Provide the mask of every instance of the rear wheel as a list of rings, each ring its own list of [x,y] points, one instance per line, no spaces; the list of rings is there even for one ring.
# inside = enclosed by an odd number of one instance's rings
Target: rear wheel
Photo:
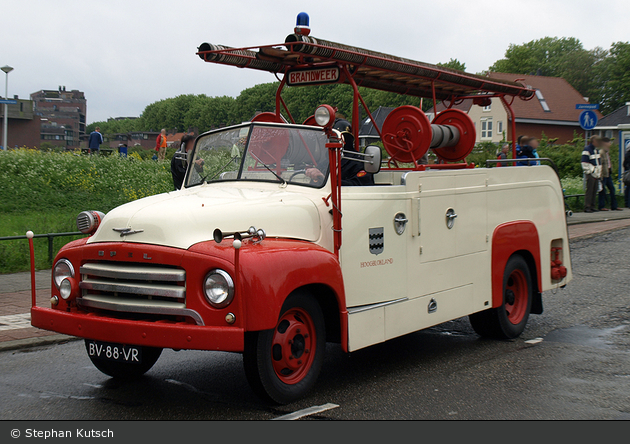
[[[322,365],[325,349],[325,324],[320,306],[312,297],[302,294],[289,296],[283,306],[276,327],[271,330],[247,333],[243,361],[248,381],[257,395],[264,399],[280,404],[287,404],[305,395],[315,383]]]
[[[474,330],[481,336],[502,339],[512,339],[517,337],[524,331],[531,310],[533,287],[530,270],[524,258],[519,255],[514,255],[508,261],[505,267],[503,281],[503,299],[502,306],[470,315],[469,319]]]
[[[89,355],[89,349],[88,342],[86,339],[85,343],[90,359],[96,368],[106,375],[119,379],[133,379],[141,376],[151,369],[161,355],[162,348],[145,347],[141,347],[142,363],[132,363],[112,361],[97,358]]]

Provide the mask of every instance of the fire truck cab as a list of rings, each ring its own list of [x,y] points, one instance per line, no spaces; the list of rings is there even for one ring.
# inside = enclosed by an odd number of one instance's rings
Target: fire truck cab
[[[510,161],[501,167],[480,168],[465,161],[475,145],[475,126],[467,115],[448,106],[465,97],[482,106],[498,96],[509,111],[513,100],[528,100],[535,91],[517,82],[504,82],[310,37],[306,17],[301,13],[295,30],[282,44],[241,49],[203,43],[196,54],[205,61],[268,71],[282,78],[276,96],[276,111],[259,114],[250,122],[200,134],[190,155],[182,189],[130,202],[107,213],[84,211],[76,222],[88,237],[66,244],[55,257],[50,308],[32,306],[32,325],[85,339],[87,354],[98,369],[115,378],[139,377],[151,368],[164,348],[242,352],[248,382],[260,397],[276,403],[289,403],[305,395],[314,385],[322,365],[326,341],[341,343],[342,350],[350,352],[467,315],[475,331],[482,336],[511,340],[523,333],[530,314],[542,313],[542,292],[564,286],[572,279],[563,194],[557,173],[548,165],[521,167]],[[419,107],[403,106],[393,111],[379,130],[384,147],[358,148],[359,105],[371,116],[359,92],[358,85],[431,99],[444,108],[431,122]],[[285,86],[299,87],[333,82],[350,84],[354,93],[352,123],[346,132],[335,129],[335,104],[319,106],[305,122],[295,122],[280,95]],[[373,186],[344,186],[344,165],[351,161],[363,166],[359,174],[373,176]],[[439,161],[428,165],[425,156],[432,149]]]

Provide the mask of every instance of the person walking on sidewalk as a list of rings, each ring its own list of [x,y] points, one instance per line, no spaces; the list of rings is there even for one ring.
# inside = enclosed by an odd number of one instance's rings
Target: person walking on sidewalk
[[[591,213],[599,210],[595,208],[598,189],[599,180],[601,176],[601,172],[602,168],[600,158],[599,147],[601,143],[601,137],[596,135],[595,135],[590,138],[590,144],[582,151],[581,163],[586,180],[585,205],[585,213]]]
[[[621,211],[617,204],[615,189],[612,179],[612,166],[609,152],[611,144],[611,140],[605,136],[601,141],[600,152],[602,168],[601,183],[602,181],[602,189],[599,193],[599,211],[609,211],[606,207],[607,193],[607,189],[610,193],[611,210],[617,211]]]

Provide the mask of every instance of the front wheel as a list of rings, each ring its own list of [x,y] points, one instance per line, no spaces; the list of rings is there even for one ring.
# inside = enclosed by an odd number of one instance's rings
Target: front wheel
[[[290,296],[285,302],[275,328],[270,330],[248,333],[246,337],[243,359],[247,379],[255,393],[263,399],[279,404],[287,404],[304,396],[314,385],[321,369],[325,351],[325,326],[323,314],[319,305],[312,297],[302,294]]]
[[[530,270],[526,261],[519,255],[514,255],[508,261],[504,270],[503,285],[503,301],[502,306],[470,315],[469,319],[474,330],[481,336],[502,339],[512,339],[518,337],[525,329],[531,309],[533,294],[533,287]]]
[[[161,355],[162,348],[155,348],[142,346],[142,361],[139,363],[132,363],[112,361],[98,358],[90,355],[89,350],[89,342],[85,339],[85,344],[88,355],[95,367],[103,373],[114,378],[121,379],[133,379],[141,376],[151,369]]]

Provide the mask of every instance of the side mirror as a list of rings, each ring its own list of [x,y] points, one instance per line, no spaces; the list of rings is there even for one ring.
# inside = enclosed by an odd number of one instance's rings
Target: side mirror
[[[374,174],[379,172],[381,168],[382,153],[380,147],[376,146],[367,146],[365,149],[365,154],[364,163],[365,161],[364,170],[369,173]]]

